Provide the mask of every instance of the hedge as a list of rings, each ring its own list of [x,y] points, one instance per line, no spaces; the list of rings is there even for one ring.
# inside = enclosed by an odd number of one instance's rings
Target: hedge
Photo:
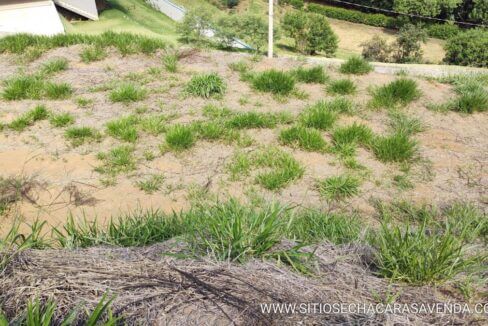
[[[488,31],[481,29],[471,29],[464,33],[460,33],[454,37],[448,40],[445,46],[446,54],[444,61],[451,64],[480,67],[488,67]]]
[[[364,13],[359,11],[348,9],[312,3],[307,6],[308,11],[321,14],[331,18],[369,25],[379,27],[398,29],[403,25],[402,20],[381,14]],[[425,27],[429,36],[441,39],[448,39],[456,35],[460,32],[460,28],[458,26],[449,24],[430,24]]]

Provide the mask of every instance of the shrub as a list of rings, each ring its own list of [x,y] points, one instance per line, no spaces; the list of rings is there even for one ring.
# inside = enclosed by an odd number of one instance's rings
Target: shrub
[[[389,62],[393,59],[391,58],[393,49],[388,43],[386,39],[383,38],[378,35],[374,35],[372,39],[368,41],[361,44],[362,50],[362,56],[366,59],[371,61],[384,62]]]
[[[432,24],[427,26],[426,28],[427,34],[431,37],[440,39],[447,40],[455,36],[461,32],[461,29],[456,25],[447,23],[445,24]]]
[[[374,14],[364,13],[357,11],[348,9],[329,6],[324,5],[320,4],[310,3],[307,7],[307,11],[313,12],[324,15],[328,17],[352,22],[365,24],[373,26],[382,27],[394,28],[398,26],[397,20],[393,17],[386,16],[382,14]]]
[[[317,83],[321,84],[326,82],[328,80],[328,76],[326,75],[322,66],[313,66],[315,67],[308,68],[300,67],[292,71],[293,76],[300,82],[309,83]]]
[[[348,79],[339,79],[341,80],[336,80],[329,83],[327,87],[327,91],[333,94],[337,94],[346,95],[354,93],[356,91],[356,87],[353,81]]]
[[[136,86],[132,84],[122,84],[115,89],[111,91],[109,97],[112,102],[118,102],[127,103],[140,101],[144,99],[147,95],[147,91],[143,88]]]
[[[323,150],[326,146],[325,141],[319,131],[309,128],[299,126],[295,126],[281,131],[279,136],[280,140],[283,144],[295,146],[308,151],[319,151]]]
[[[82,61],[86,63],[103,60],[107,57],[107,54],[104,48],[98,45],[90,45],[92,46],[85,47],[80,53],[80,57]]]
[[[421,62],[423,52],[421,48],[421,43],[425,43],[427,39],[427,35],[425,31],[420,27],[412,24],[408,24],[401,27],[395,44],[395,52],[393,56],[394,60],[399,63],[404,63]]]
[[[297,51],[307,54],[314,54],[318,52],[321,52],[328,56],[333,56],[338,47],[338,39],[332,30],[326,18],[322,15],[300,11],[291,11],[286,13],[283,19],[283,28],[295,41],[295,47]]]
[[[269,70],[261,73],[256,74],[252,79],[252,84],[255,89],[259,91],[272,93],[276,95],[288,95],[294,90],[295,84],[293,77],[286,73],[281,71],[273,70]]]
[[[226,89],[226,85],[223,79],[219,75],[215,73],[209,74],[201,74],[194,76],[186,86],[186,92],[191,95],[205,98],[209,98],[213,96],[221,96],[225,94]]]
[[[485,50],[488,48],[488,31],[480,28],[478,29],[471,29],[465,32],[460,33],[448,40],[445,46],[446,54],[444,60],[446,62],[452,64],[467,66],[484,67],[488,67],[488,51]]]
[[[350,58],[340,66],[340,72],[346,74],[354,74],[361,75],[366,74],[373,70],[373,68],[367,61],[360,57],[356,56]]]
[[[421,94],[418,89],[417,84],[414,80],[403,78],[394,81],[388,84],[373,90],[373,98],[370,105],[375,108],[390,108],[398,104],[405,105],[419,98]]]
[[[417,152],[417,142],[409,138],[407,134],[397,132],[388,136],[378,136],[373,139],[372,144],[373,151],[376,156],[380,161],[387,162],[403,162],[412,160]]]
[[[300,120],[303,125],[307,127],[314,128],[322,130],[326,130],[330,128],[334,124],[337,119],[337,115],[336,110],[330,108],[331,102],[320,101],[312,106],[308,107],[305,111],[300,114]]]
[[[360,181],[355,177],[348,175],[341,175],[339,176],[329,177],[324,180],[317,183],[318,190],[321,196],[333,201],[342,200],[351,197],[359,193]]]
[[[173,126],[172,126],[167,130],[166,135],[166,143],[169,148],[180,151],[181,150],[189,149],[194,145],[195,141],[195,137],[192,128],[188,126],[178,124]]]
[[[304,0],[282,0],[282,3],[285,4],[291,5],[293,8],[298,9],[302,9],[304,6]]]

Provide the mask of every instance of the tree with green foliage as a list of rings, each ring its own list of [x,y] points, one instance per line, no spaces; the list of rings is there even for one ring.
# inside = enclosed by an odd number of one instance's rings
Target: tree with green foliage
[[[338,39],[330,27],[330,26],[326,17],[322,15],[313,13],[308,13],[301,11],[291,11],[286,13],[283,20],[283,28],[295,41],[295,49],[300,52],[306,54],[316,54],[317,52],[321,52],[328,56],[332,56],[336,51],[338,47]]]
[[[443,12],[448,13],[452,13],[453,10],[458,7],[462,0],[394,0],[393,9],[399,12],[408,14],[412,14],[431,17],[435,17],[439,16]]]
[[[216,37],[219,41],[220,45],[224,47],[231,47],[234,42],[235,38],[240,39],[252,46],[259,52],[267,45],[268,33],[268,24],[262,17],[252,14],[245,14],[243,15],[237,15],[223,16],[218,19],[215,25],[216,33]],[[279,32],[275,30],[275,38],[278,38],[277,33]]]
[[[476,21],[478,21],[484,24],[488,24],[488,1],[486,0],[473,0],[473,8],[470,14],[470,18]]]
[[[212,21],[213,13],[207,9],[202,7],[203,8],[197,8],[187,11],[185,15],[183,20],[178,24],[178,31],[181,37],[181,40],[186,43],[194,42],[196,43],[200,43],[206,40],[206,32],[212,28]]]

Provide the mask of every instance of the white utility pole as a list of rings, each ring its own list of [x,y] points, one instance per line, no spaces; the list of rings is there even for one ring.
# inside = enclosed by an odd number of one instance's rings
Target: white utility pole
[[[273,56],[274,34],[273,36],[274,30],[274,21],[273,23],[274,17],[274,0],[269,0],[269,22],[268,41],[268,58],[272,58]]]

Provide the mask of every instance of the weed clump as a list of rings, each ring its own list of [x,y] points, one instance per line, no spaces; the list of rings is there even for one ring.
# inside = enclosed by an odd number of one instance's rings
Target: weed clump
[[[341,80],[336,80],[329,83],[327,87],[327,91],[333,94],[347,95],[352,94],[356,91],[356,87],[353,81],[348,79],[339,79]]]
[[[310,128],[314,128],[322,130],[326,130],[330,128],[334,124],[337,119],[337,114],[335,108],[331,108],[331,102],[320,101],[313,105],[307,108],[304,112],[300,114],[300,120],[303,125]]]
[[[166,144],[169,148],[174,150],[179,151],[185,150],[190,148],[194,145],[196,140],[193,129],[189,126],[182,125],[180,124],[169,127],[166,133]]]
[[[323,66],[313,66],[315,67],[308,68],[300,67],[292,71],[291,73],[297,81],[305,83],[313,83],[322,84],[326,82],[329,78],[324,71]]]
[[[308,128],[300,126],[295,126],[287,129],[282,130],[279,137],[281,142],[286,145],[294,146],[309,151],[323,151],[326,147],[326,143],[322,136],[318,130],[312,128]]]
[[[262,92],[266,92],[271,93],[275,95],[280,95],[285,96],[290,94],[294,90],[295,86],[295,80],[291,75],[281,71],[273,70],[269,70],[254,75],[252,79],[252,84],[255,89]]]
[[[224,81],[219,75],[215,73],[209,74],[201,74],[194,76],[186,86],[186,92],[191,95],[205,98],[218,97],[224,95],[227,87]]]
[[[118,102],[127,103],[140,101],[146,98],[148,92],[143,88],[139,87],[132,84],[124,84],[114,89],[110,94],[110,100],[113,102]]]
[[[417,84],[414,80],[403,78],[394,81],[388,84],[373,90],[372,95],[373,97],[370,104],[373,108],[391,108],[397,105],[406,105],[420,97],[421,93],[417,86]]]
[[[395,134],[384,136],[376,136],[372,141],[372,148],[374,153],[379,160],[385,162],[402,162],[411,161],[415,156],[417,152],[417,142],[410,139],[408,135],[400,132],[393,133]]]
[[[132,116],[127,116],[107,123],[106,127],[107,129],[107,134],[115,138],[128,142],[134,143],[138,138],[138,134],[136,126],[139,121],[138,117]]]
[[[358,194],[359,190],[360,182],[358,178],[348,175],[341,175],[339,176],[329,177],[322,181],[318,181],[317,186],[320,195],[324,197],[329,200],[336,201],[343,200]]]
[[[101,137],[102,137],[99,131],[93,128],[89,127],[71,127],[66,130],[65,134],[65,138],[71,142],[72,146],[79,146],[85,143],[100,141]]]
[[[370,63],[361,57],[357,56],[355,56],[350,58],[340,66],[339,71],[344,74],[352,74],[361,75],[366,74],[372,71],[374,69],[373,68]]]

